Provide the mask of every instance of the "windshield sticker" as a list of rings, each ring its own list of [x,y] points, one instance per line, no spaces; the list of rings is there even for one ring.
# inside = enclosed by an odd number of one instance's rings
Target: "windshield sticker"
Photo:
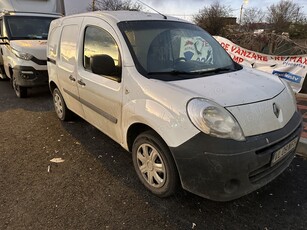
[[[212,47],[209,45],[207,41],[200,37],[191,37],[193,38],[187,37],[183,37],[181,38],[180,57],[184,57],[187,60],[193,60],[211,64],[213,59],[212,56]]]

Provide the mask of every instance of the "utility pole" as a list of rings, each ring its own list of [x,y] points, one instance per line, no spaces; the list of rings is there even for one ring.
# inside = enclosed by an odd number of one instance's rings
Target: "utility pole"
[[[240,16],[239,21],[239,25],[241,25],[242,17],[243,5],[242,3],[240,10]]]
[[[244,4],[247,5],[249,0],[243,0],[243,2],[240,9],[240,13],[239,24],[241,25],[242,20],[242,16],[243,8]]]
[[[93,0],[92,3],[92,11],[95,11],[95,4],[96,0]]]

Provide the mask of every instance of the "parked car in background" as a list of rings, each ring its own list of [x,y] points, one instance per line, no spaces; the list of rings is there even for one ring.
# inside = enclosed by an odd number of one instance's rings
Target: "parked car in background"
[[[172,195],[180,185],[186,190],[212,200],[225,201],[235,199],[251,192],[270,182],[285,170],[292,160],[294,156],[301,130],[301,117],[297,111],[295,99],[291,87],[276,76],[241,66],[233,61],[219,43],[206,32],[194,24],[179,19],[158,14],[118,11],[87,13],[60,18],[51,22],[47,49],[49,84],[52,93],[56,113],[60,120],[68,120],[74,112],[106,134],[132,154],[133,162],[137,175],[146,188],[158,196],[163,197]]]
[[[27,97],[27,89],[30,87],[34,87],[44,85],[48,85],[47,60],[46,53],[46,48],[48,32],[51,21],[60,17],[65,13],[63,0],[26,0],[22,1],[14,0],[1,0],[0,5],[0,33],[0,77],[3,78],[9,77],[17,96],[21,98]]]

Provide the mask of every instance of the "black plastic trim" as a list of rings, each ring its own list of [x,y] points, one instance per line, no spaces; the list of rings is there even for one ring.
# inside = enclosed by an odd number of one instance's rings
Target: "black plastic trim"
[[[48,57],[47,60],[47,62],[49,62],[55,65],[56,65],[56,60],[53,59]]]
[[[30,60],[39,65],[47,65],[47,60],[43,60],[37,59],[37,58],[33,56]]]
[[[65,89],[63,89],[65,93],[66,93],[77,100],[81,102],[80,103],[86,106],[97,113],[101,115],[108,120],[117,125],[118,119],[106,112],[97,107],[91,103],[87,101],[72,93]]]

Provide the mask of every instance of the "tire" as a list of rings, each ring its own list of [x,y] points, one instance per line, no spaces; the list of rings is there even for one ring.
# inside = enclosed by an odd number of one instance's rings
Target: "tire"
[[[25,87],[19,86],[17,83],[15,76],[13,74],[12,79],[12,86],[14,90],[17,97],[22,98],[26,98],[27,96],[27,88]]]
[[[60,120],[65,121],[71,120],[72,116],[72,112],[68,109],[62,95],[61,94],[58,88],[55,88],[53,91],[53,100],[55,111],[57,115],[57,116]]]
[[[173,195],[176,191],[178,187],[179,183],[179,178],[176,166],[172,157],[170,151],[167,146],[164,142],[155,132],[150,130],[143,133],[138,136],[134,142],[132,150],[132,155],[134,167],[137,174],[144,186],[154,194],[160,197],[167,197]]]

